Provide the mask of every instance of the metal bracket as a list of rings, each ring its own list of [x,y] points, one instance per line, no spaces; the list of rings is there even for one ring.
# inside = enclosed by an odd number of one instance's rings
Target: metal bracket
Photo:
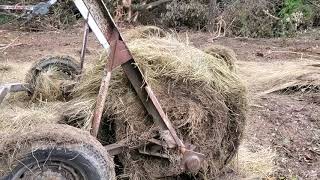
[[[21,83],[14,83],[10,84],[0,85],[0,104],[2,103],[8,93],[9,94],[11,92],[15,92],[28,91],[29,89],[29,84]]]

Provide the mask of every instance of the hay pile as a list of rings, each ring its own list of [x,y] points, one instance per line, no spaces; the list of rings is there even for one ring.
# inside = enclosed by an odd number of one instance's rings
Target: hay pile
[[[25,77],[25,76],[24,72],[28,71],[29,68],[31,64],[32,63],[26,62],[22,67],[21,63],[15,62],[0,62],[0,82],[1,84],[8,83],[12,83],[23,82]]]
[[[125,40],[128,41],[135,39],[142,38],[147,38],[156,36],[157,37],[164,37],[166,36],[166,32],[160,28],[155,26],[137,26],[139,27],[134,27],[134,28],[127,31],[125,31],[123,35]]]
[[[25,80],[30,86],[30,94],[32,94],[32,100],[45,101],[54,101],[58,100],[63,101],[69,98],[68,95],[74,84],[77,80],[78,76],[81,72],[80,66],[78,64],[72,57],[66,56],[48,56],[37,61],[33,64],[26,75]]]
[[[25,132],[27,128],[35,127],[41,124],[50,124],[57,123],[59,119],[59,113],[55,110],[62,105],[59,103],[50,103],[30,104],[23,102],[13,102],[13,99],[9,99],[10,103],[6,102],[0,105],[0,130],[1,128],[0,137],[0,142],[3,143],[3,138],[10,134],[21,133]]]
[[[4,138],[10,134],[21,133],[25,132],[29,128],[34,127],[40,124],[58,123],[59,117],[59,113],[55,110],[62,105],[60,102],[54,102],[46,103],[42,102],[34,103],[30,103],[30,98],[27,92],[19,92],[17,93],[12,93],[8,94],[4,102],[0,106],[0,143],[2,143]],[[25,77],[25,72],[27,72],[31,65],[31,63],[27,63],[23,66],[18,63],[11,62],[4,64],[0,65],[0,84],[13,82],[15,83],[19,82],[23,82]]]
[[[246,90],[234,72],[229,69],[228,65],[215,57],[171,38],[151,38],[145,39],[137,39],[130,42],[129,47],[139,66],[143,71],[147,80],[158,98],[165,112],[174,125],[180,138],[186,143],[191,143],[197,146],[197,150],[205,154],[207,158],[198,177],[203,178],[213,178],[225,164],[229,162],[237,151],[245,124],[246,96]],[[153,123],[151,118],[147,113],[121,69],[120,68],[114,71],[105,108],[104,118],[115,123],[115,137],[117,141],[121,141],[132,147],[143,145],[150,138],[157,134],[159,130]],[[103,67],[101,60],[95,67],[87,72],[73,93],[74,99],[62,107],[65,111],[64,117],[67,121],[90,128],[90,120],[96,97],[99,89]],[[151,179],[156,177],[180,173],[178,158],[170,151],[165,150],[171,159],[162,159],[140,155],[135,150],[119,157],[124,167],[124,174],[134,179]]]
[[[36,99],[40,101],[50,101],[63,100],[65,96],[65,92],[63,88],[69,84],[71,84],[75,81],[73,81],[71,76],[67,74],[66,74],[55,67],[50,67],[49,69],[45,71],[41,71],[37,77],[36,76],[36,81],[34,87],[34,91],[32,95],[32,99]]]
[[[227,47],[219,45],[212,45],[208,47],[207,47],[204,51],[209,54],[221,60],[222,60],[229,66],[230,70],[234,71],[235,69],[235,61],[237,61],[237,57],[235,52],[231,49]]]
[[[304,63],[296,63],[287,65],[283,71],[274,73],[274,75],[269,76],[262,79],[263,85],[267,90],[261,94],[274,93],[283,93],[287,94],[294,93],[304,93],[302,94],[311,93],[320,93],[320,64],[314,63],[306,62]]]

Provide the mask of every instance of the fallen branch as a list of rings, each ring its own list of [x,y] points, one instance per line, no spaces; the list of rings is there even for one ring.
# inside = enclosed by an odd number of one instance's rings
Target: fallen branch
[[[276,20],[280,20],[280,18],[275,16],[271,14],[270,13],[268,10],[263,10],[264,13],[268,16]]]
[[[0,48],[1,52],[3,52],[11,46],[13,45],[13,43],[20,37],[16,37],[13,41],[5,46]]]

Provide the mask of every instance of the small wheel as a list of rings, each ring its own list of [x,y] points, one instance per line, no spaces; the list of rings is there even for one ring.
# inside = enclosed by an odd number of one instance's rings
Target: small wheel
[[[40,74],[47,71],[51,68],[55,68],[55,70],[60,71],[67,75],[68,79],[75,80],[77,76],[81,74],[81,69],[79,65],[72,57],[66,56],[50,56],[40,60],[33,64],[33,65],[29,71],[26,76],[26,82],[31,85],[30,86],[30,94],[33,94],[34,90],[37,85],[37,79]]]
[[[50,180],[54,179],[61,180],[102,180],[115,179],[115,171],[113,161],[107,152],[99,142],[88,133],[79,129],[65,125],[45,125],[32,130],[20,135],[10,138],[0,144],[0,175],[6,179],[13,180],[18,180],[22,179],[27,180]],[[5,175],[1,173],[5,171]]]

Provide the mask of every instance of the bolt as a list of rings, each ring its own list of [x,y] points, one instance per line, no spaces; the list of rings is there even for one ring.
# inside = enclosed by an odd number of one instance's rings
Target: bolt
[[[197,173],[200,170],[201,166],[201,162],[199,157],[195,155],[191,155],[193,156],[188,157],[185,162],[186,168],[189,171],[193,173]]]

